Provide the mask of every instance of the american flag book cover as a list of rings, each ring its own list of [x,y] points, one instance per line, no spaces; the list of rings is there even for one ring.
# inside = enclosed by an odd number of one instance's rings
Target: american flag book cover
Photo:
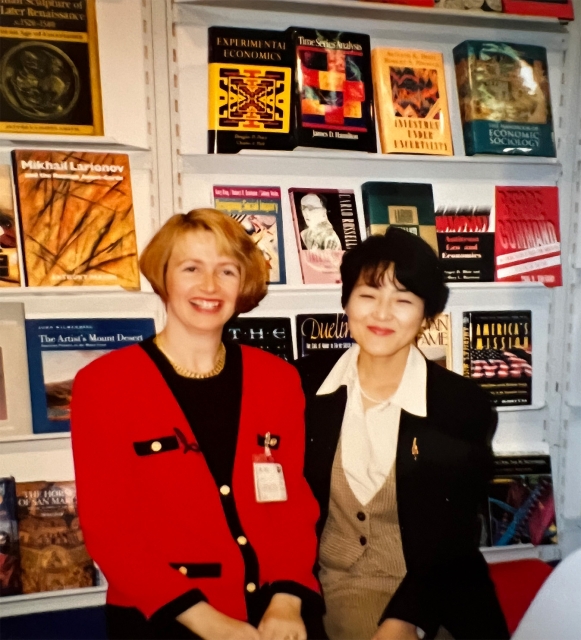
[[[474,311],[463,313],[463,375],[474,380],[489,394],[494,405],[501,406],[532,405],[532,311]]]

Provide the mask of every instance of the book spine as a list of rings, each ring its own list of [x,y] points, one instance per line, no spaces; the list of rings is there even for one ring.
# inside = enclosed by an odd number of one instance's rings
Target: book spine
[[[471,313],[464,313],[463,320],[463,376],[467,378],[471,378],[471,364],[470,353]]]
[[[382,54],[380,50],[374,49],[371,53],[371,61],[374,96],[374,101],[377,117],[377,122],[379,130],[381,149],[384,154],[389,152],[388,120],[387,111],[388,100],[391,100],[391,89],[390,84],[386,77],[390,77],[384,71],[382,63]],[[367,219],[365,224],[369,225]]]

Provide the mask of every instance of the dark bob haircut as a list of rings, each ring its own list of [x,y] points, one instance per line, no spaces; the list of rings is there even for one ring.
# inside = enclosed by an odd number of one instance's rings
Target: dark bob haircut
[[[444,275],[438,259],[430,245],[419,237],[405,230],[390,226],[384,235],[373,235],[360,244],[345,253],[341,264],[342,292],[341,302],[344,309],[360,276],[368,286],[379,288],[388,269],[393,263],[395,279],[406,289],[424,300],[424,318],[431,320],[444,310],[449,294],[449,290],[444,281]]]

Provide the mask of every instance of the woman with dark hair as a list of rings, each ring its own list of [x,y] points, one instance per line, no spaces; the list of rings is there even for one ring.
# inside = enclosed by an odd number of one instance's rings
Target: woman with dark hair
[[[355,345],[345,353],[309,356],[298,364],[305,392],[307,441],[305,475],[320,505],[318,573],[326,604],[325,627],[330,640],[416,640],[421,637],[433,638],[442,625],[456,639],[502,639],[510,637],[484,559],[478,548],[477,511],[492,470],[491,442],[498,419],[485,393],[474,383],[425,359],[414,343],[424,326],[444,309],[449,294],[436,256],[427,243],[406,231],[391,227],[384,236],[373,236],[345,254],[342,264],[342,301]]]

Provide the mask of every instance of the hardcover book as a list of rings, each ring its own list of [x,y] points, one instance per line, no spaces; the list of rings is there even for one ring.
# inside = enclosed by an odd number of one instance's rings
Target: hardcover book
[[[286,284],[286,279],[281,199],[280,187],[226,186],[215,186],[213,190],[215,208],[238,220],[263,254],[269,267],[270,275],[269,284]]]
[[[296,316],[296,331],[298,359],[322,350],[345,350],[350,348],[354,342],[350,334],[347,317],[344,313],[330,314],[301,314]]]
[[[292,149],[294,145],[291,128],[293,57],[292,46],[287,32],[240,28],[220,27],[210,27],[208,31],[209,49],[209,112],[208,153],[235,153],[243,149]]]
[[[29,377],[27,355],[24,307],[22,303],[8,303],[2,302],[0,306],[0,438],[15,436],[24,436],[32,433],[32,422],[31,401],[27,381]]]
[[[237,317],[226,324],[224,331],[225,340],[244,345],[257,347],[274,354],[289,362],[294,360],[292,337],[291,320],[287,317],[251,317],[241,318]]]
[[[103,126],[95,4],[95,0],[77,0],[69,2],[2,0],[0,11],[2,26],[0,30],[0,133],[56,134],[61,135],[103,135]]]
[[[551,109],[546,48],[539,46],[468,40],[454,48],[456,75],[466,154],[513,154],[555,157],[555,148]]]
[[[496,281],[542,282],[547,286],[562,286],[562,280],[558,187],[500,187],[496,186],[496,208],[495,277]]]
[[[488,503],[490,526],[491,546],[504,546],[518,544],[544,545],[557,543],[557,530],[550,457],[546,455],[523,455],[515,456],[495,456],[495,470],[494,477],[489,486]]]
[[[23,593],[32,593],[94,586],[96,582],[96,570],[84,544],[84,540],[77,513],[76,490],[73,480],[61,482],[38,482],[16,483],[17,494]]]
[[[373,107],[370,56],[370,40],[368,35],[347,32],[321,31],[313,29],[292,28],[296,62],[295,105],[295,133],[297,145],[376,152],[377,148]]]
[[[128,155],[113,153],[16,150],[13,155],[19,219],[24,250],[25,278],[28,286],[119,286],[134,291],[140,287],[129,160]]]
[[[12,192],[12,184],[10,168],[8,165],[0,165],[0,288],[20,286],[19,247],[19,236],[15,219],[14,206]]]
[[[502,0],[504,11],[511,14],[539,16],[555,17],[561,20],[572,21],[574,18],[574,10],[572,0]]]
[[[362,190],[365,221],[368,235],[383,235],[390,225],[400,227],[424,239],[438,253],[438,247],[436,234],[433,192],[431,184],[425,184],[394,182],[367,182],[362,185]]]
[[[488,230],[492,227],[490,222],[491,212],[490,208],[466,207],[448,207],[436,210],[435,216],[439,258],[447,282],[492,282],[494,278],[494,249],[495,233]]]
[[[414,153],[438,155],[453,155],[453,148],[445,80],[443,55],[441,53],[409,49],[379,48],[372,51],[372,66],[376,109],[382,149],[383,153]]]
[[[360,243],[361,237],[353,190],[289,188],[289,193],[303,279],[304,284],[337,283],[341,281],[339,268],[345,251]]]
[[[70,406],[73,381],[77,372],[92,361],[112,350],[138,343],[154,334],[155,330],[153,319],[139,318],[124,319],[62,319],[26,320],[26,332],[28,348],[28,357],[34,433],[66,432],[70,430]]]
[[[435,362],[445,368],[452,370],[453,366],[452,361],[452,337],[450,319],[450,313],[442,313],[429,323],[417,341],[417,347],[427,359]]]
[[[20,558],[19,539],[17,519],[15,481],[13,477],[0,478],[0,597],[22,594],[22,587],[20,565]]]
[[[492,403],[499,406],[526,405],[532,404],[532,315],[530,311],[479,311],[463,313],[463,375],[473,379],[490,395]]]

